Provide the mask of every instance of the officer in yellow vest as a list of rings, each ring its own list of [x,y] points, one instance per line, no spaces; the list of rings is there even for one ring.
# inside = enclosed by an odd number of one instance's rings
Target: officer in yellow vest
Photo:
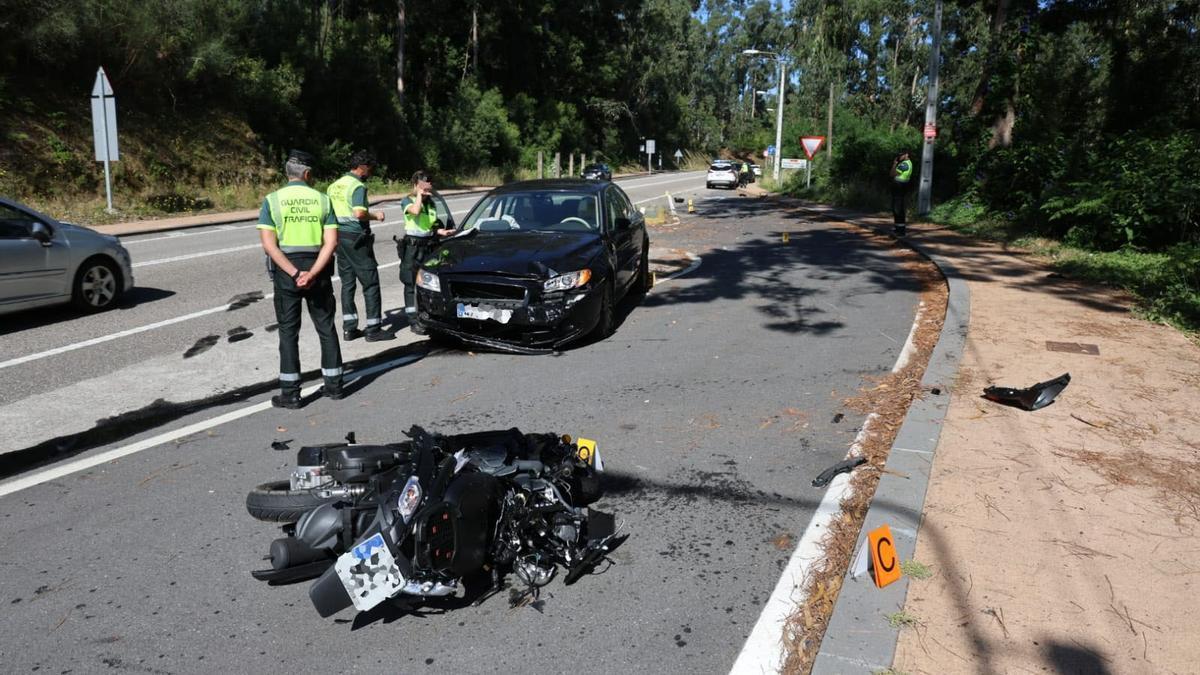
[[[913,172],[913,164],[907,152],[902,152],[895,157],[890,173],[892,180],[892,206],[894,218],[894,234],[899,237],[906,236],[906,202]]]
[[[424,334],[424,330],[417,322],[417,310],[415,300],[415,273],[436,244],[436,237],[452,235],[454,230],[440,228],[435,205],[432,200],[432,184],[429,176],[423,171],[418,171],[412,176],[413,190],[401,203],[404,214],[405,237],[400,241],[399,250],[401,259],[400,278],[404,285],[405,311],[411,329],[418,334]]]
[[[378,211],[373,213],[368,210],[367,189],[363,181],[372,174],[376,161],[370,153],[364,151],[353,154],[349,163],[349,172],[329,186],[327,193],[338,221],[337,269],[341,280],[341,298],[343,339],[349,341],[365,335],[366,340],[371,342],[391,339],[395,336],[382,330],[381,296],[377,262],[373,247],[375,239],[370,226],[371,221],[384,221],[384,212]],[[364,332],[359,330],[355,294],[357,282],[362,284],[366,315]]]
[[[263,248],[273,265],[274,301],[279,338],[280,368],[279,377],[281,394],[272,398],[272,405],[296,410],[302,406],[300,391],[301,372],[298,347],[302,303],[306,303],[320,340],[324,394],[332,399],[343,399],[341,354],[334,324],[336,305],[332,290],[331,267],[337,245],[337,221],[328,197],[310,186],[313,155],[293,149],[284,167],[289,181],[286,186],[268,195],[262,205],[257,226]]]

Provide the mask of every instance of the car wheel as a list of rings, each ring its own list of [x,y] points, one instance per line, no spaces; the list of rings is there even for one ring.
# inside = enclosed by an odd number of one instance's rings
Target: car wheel
[[[712,184],[710,183],[706,183],[706,189],[712,189]]]
[[[85,311],[96,312],[109,308],[118,297],[119,277],[114,265],[105,259],[97,257],[86,260],[76,274],[72,291],[72,300],[77,307]]]
[[[644,248],[639,265],[636,287],[637,292],[643,295],[649,292],[653,285],[653,280],[650,273],[648,256],[649,242],[647,241],[644,246]]]
[[[600,315],[596,325],[592,333],[592,337],[597,340],[601,340],[607,337],[613,332],[614,322],[613,292],[611,283],[606,283],[602,291],[599,311]]]

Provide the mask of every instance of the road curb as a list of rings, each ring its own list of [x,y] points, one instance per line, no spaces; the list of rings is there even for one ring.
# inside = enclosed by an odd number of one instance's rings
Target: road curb
[[[259,211],[255,210],[248,210],[168,218],[95,225],[86,226],[96,231],[117,236],[127,236],[181,230],[243,222],[257,218]],[[398,193],[378,196],[369,199],[370,206],[374,206],[384,202],[397,201],[407,195]],[[462,190],[450,191],[439,193],[445,197],[454,197],[488,190],[492,188],[472,188]]]
[[[913,402],[896,437],[863,524],[855,550],[862,546],[867,532],[884,524],[890,525],[898,558],[903,561],[913,559],[934,454],[950,400],[953,382],[964,351],[970,316],[970,292],[966,281],[951,261],[928,252],[909,239],[905,244],[937,267],[948,284],[948,299],[943,327],[920,384],[925,391],[940,390],[940,395],[930,394]],[[866,672],[870,673],[891,668],[901,627],[891,627],[885,615],[903,610],[909,583],[907,577],[879,590],[867,575],[855,581],[848,570],[811,672],[818,675]]]

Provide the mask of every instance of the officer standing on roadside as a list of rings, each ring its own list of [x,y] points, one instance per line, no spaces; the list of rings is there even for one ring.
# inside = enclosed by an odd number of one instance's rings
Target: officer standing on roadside
[[[392,339],[394,335],[382,331],[382,310],[378,266],[373,247],[375,239],[370,226],[371,221],[383,221],[385,216],[381,210],[373,213],[368,210],[367,190],[363,180],[370,177],[377,162],[370,153],[359,151],[351,157],[347,174],[330,185],[327,193],[338,222],[337,269],[341,280],[341,298],[343,337],[347,342],[363,336],[370,342]],[[356,283],[362,284],[366,315],[365,332],[358,330],[358,318],[355,300]]]
[[[400,279],[404,285],[405,311],[411,329],[418,334],[424,334],[424,330],[417,322],[415,283],[416,271],[428,256],[436,243],[435,236],[447,236],[453,234],[455,230],[438,228],[436,207],[432,199],[432,186],[429,176],[423,171],[418,171],[412,177],[413,191],[400,203],[404,213],[405,233],[399,247],[401,260]]]
[[[895,157],[890,174],[892,178],[892,205],[894,220],[894,234],[898,237],[906,236],[906,202],[913,171],[913,164],[907,152],[902,152]]]
[[[265,197],[259,216],[258,225],[262,246],[273,265],[274,301],[279,338],[280,370],[279,377],[281,394],[271,398],[275,407],[294,409],[301,408],[300,386],[301,374],[298,344],[302,304],[306,303],[320,340],[324,394],[332,399],[343,399],[341,353],[334,325],[336,305],[333,293],[330,267],[337,245],[337,222],[328,197],[310,186],[315,158],[306,152],[292,150],[285,165],[289,184]]]

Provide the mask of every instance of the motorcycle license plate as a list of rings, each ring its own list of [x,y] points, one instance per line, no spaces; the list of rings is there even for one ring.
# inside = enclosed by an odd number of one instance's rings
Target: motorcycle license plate
[[[341,555],[335,563],[335,569],[358,612],[370,610],[385,600],[394,596],[406,583],[381,535],[377,534],[357,544],[348,552]]]

